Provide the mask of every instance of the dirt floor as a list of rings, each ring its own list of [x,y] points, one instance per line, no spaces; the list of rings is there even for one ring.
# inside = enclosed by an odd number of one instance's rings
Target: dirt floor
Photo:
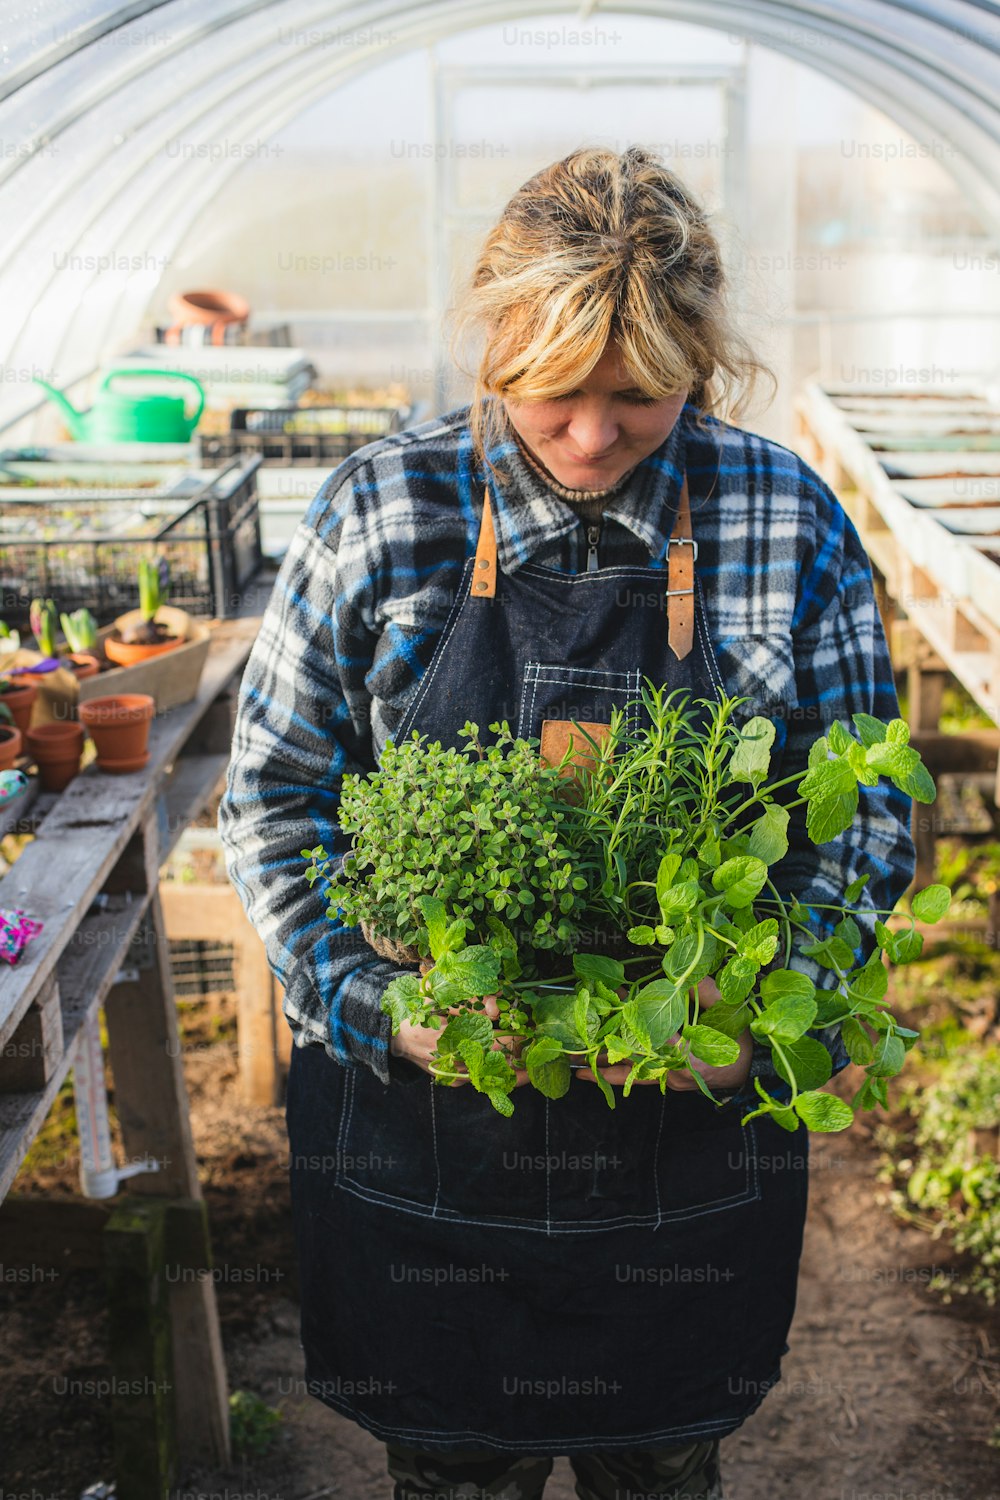
[[[956,1264],[946,1248],[878,1206],[877,1153],[869,1125],[856,1124],[848,1135],[812,1138],[811,1197],[797,1308],[781,1382],[755,1414],[722,1444],[726,1500],[1000,1500],[1000,1452],[989,1446],[1000,1385],[1000,1326],[981,1302],[958,1298],[948,1306],[926,1285],[935,1266],[949,1273]],[[238,1104],[231,1016],[187,1026],[186,1066],[194,1131],[217,1259],[229,1272],[217,1283],[230,1387],[252,1392],[283,1413],[278,1435],[267,1455],[220,1473],[187,1472],[176,1500],[320,1500],[328,1495],[363,1500],[391,1495],[380,1443],[303,1393],[282,1112]],[[0,1287],[0,1497],[77,1500],[86,1484],[113,1478],[108,1405],[99,1382],[108,1375],[101,1279],[96,1272],[65,1271],[24,1283],[8,1267]],[[75,1156],[40,1149],[38,1162],[15,1190],[53,1195],[77,1193]],[[575,1493],[568,1463],[561,1458],[545,1493],[552,1500],[569,1500]],[[838,1091],[851,1090],[850,1077],[840,1078]]]

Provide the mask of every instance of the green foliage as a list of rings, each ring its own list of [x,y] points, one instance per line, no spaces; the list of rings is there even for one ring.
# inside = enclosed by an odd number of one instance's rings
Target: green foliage
[[[966,1044],[943,1062],[934,1082],[904,1089],[900,1101],[916,1123],[912,1141],[898,1132],[884,1133],[883,1175],[900,1183],[891,1198],[900,1216],[922,1223],[936,1234],[945,1233],[957,1249],[972,1257],[973,1270],[952,1282],[939,1278],[936,1283],[940,1291],[976,1291],[994,1306],[1000,1294],[1000,1158],[997,1150],[1000,1133],[1000,1049]]]
[[[329,913],[411,943],[434,961],[427,974],[403,973],[388,986],[383,1004],[397,1032],[403,1021],[444,1028],[431,1067],[446,1082],[466,1074],[501,1113],[510,1114],[518,1062],[534,1087],[555,1100],[566,1092],[573,1063],[592,1068],[611,1108],[616,1098],[598,1068],[627,1062],[626,1096],[638,1081],[654,1081],[665,1091],[671,1071],[686,1070],[707,1097],[715,1098],[696,1064],[721,1069],[737,1060],[745,1031],[772,1050],[775,1070],[791,1089],[785,1104],[754,1083],[761,1102],[743,1121],[768,1113],[782,1128],[837,1131],[850,1124],[855,1110],[886,1103],[888,1079],[899,1073],[918,1033],[901,1026],[886,1007],[886,961],[903,964],[919,956],[923,940],[913,921],[937,922],[947,909],[950,891],[937,884],[914,896],[909,929],[891,932],[864,897],[867,874],[850,881],[839,903],[804,904],[780,893],[771,872],[787,851],[790,814],[801,806],[812,842],[827,843],[852,825],[862,792],[885,777],[920,802],[932,801],[936,792],[903,723],[854,714],[857,737],[837,722],[811,747],[806,768],[775,780],[770,772],[775,726],[758,716],[738,729],[732,718],[740,699],[700,702],[645,684],[638,701],[612,713],[608,735],[572,780],[539,762],[536,741],[514,740],[506,724],[490,726],[498,740],[487,750],[470,724],[461,751],[413,738],[399,748],[388,742],[379,772],[343,780],[340,826],[354,838],[340,880],[331,884]],[[814,1032],[839,1024],[865,1079],[850,1105],[820,1091],[831,1075],[830,1055]],[[573,954],[568,973],[540,972],[536,959],[543,949]],[[812,958],[830,976],[820,988],[794,965],[797,956]],[[329,866],[324,849],[305,850],[311,883]],[[581,951],[583,929],[606,938],[607,953]],[[698,986],[711,977],[723,999],[703,1005]],[[496,1031],[484,1013],[487,996],[496,997]]]
[[[506,724],[490,726],[497,738],[488,748],[480,743],[478,726],[469,723],[461,733],[466,742],[461,748],[444,748],[415,734],[398,746],[388,740],[378,772],[342,778],[340,824],[353,841],[341,875],[330,883],[328,914],[353,925],[365,920],[386,937],[417,946],[424,957],[432,951],[419,902],[423,895],[435,897],[455,919],[466,922],[470,943],[508,934],[508,946],[569,952],[576,946],[586,882],[575,873],[562,832],[567,813],[561,777],[538,758],[537,741],[516,741]],[[329,856],[322,847],[304,853],[312,862],[307,873],[310,883],[329,869]]]
[[[141,558],[138,563],[138,583],[140,604],[143,620],[148,622],[153,620],[158,609],[166,602],[165,579],[161,580],[160,564],[153,558]]]
[[[87,609],[81,608],[70,614],[65,612],[60,613],[60,621],[64,635],[72,651],[81,652],[96,645],[98,629],[96,619]]]
[[[55,655],[55,640],[58,615],[54,601],[50,598],[36,598],[31,601],[29,612],[29,623],[36,640],[39,651],[48,656]]]
[[[238,1389],[229,1396],[231,1443],[236,1456],[257,1457],[267,1452],[275,1439],[277,1430],[283,1419],[280,1411],[269,1406],[256,1394]]]

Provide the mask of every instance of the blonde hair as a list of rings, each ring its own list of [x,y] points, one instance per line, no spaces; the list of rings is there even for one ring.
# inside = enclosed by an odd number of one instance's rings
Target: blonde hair
[[[475,375],[470,423],[477,460],[497,473],[485,450],[510,432],[500,398],[540,401],[573,390],[597,364],[610,338],[616,339],[629,379],[647,395],[663,398],[685,389],[697,411],[723,418],[744,413],[760,376],[777,381],[731,321],[719,243],[702,208],[678,177],[648,150],[635,145],[620,154],[606,147],[583,147],[538,172],[514,193],[485,239],[471,275],[452,312],[452,357],[461,338],[485,330],[485,343]]]

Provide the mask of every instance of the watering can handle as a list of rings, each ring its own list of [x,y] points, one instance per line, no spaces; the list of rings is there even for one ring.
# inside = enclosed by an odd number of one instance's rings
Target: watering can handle
[[[182,371],[140,368],[136,369],[119,368],[109,371],[102,381],[99,389],[102,391],[109,387],[111,382],[118,377],[140,378],[149,376],[170,378],[184,380],[193,384],[198,393],[199,403],[193,418],[187,419],[192,421],[192,427],[196,426],[204,409],[206,397],[204,388],[199,380],[194,376]]]

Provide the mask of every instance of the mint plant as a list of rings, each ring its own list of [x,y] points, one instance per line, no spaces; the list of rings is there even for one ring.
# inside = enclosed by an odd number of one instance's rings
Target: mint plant
[[[331,887],[329,913],[352,923],[367,915],[393,915],[434,963],[427,974],[404,973],[389,984],[382,1004],[397,1032],[404,1019],[442,1030],[431,1068],[444,1082],[464,1073],[501,1114],[513,1112],[514,1053],[535,1087],[554,1100],[567,1093],[573,1063],[590,1065],[611,1108],[616,1097],[597,1069],[606,1062],[630,1064],[624,1095],[641,1079],[666,1087],[670,1072],[686,1068],[705,1095],[717,1102],[692,1061],[721,1067],[736,1061],[744,1028],[772,1051],[775,1071],[791,1089],[787,1104],[754,1082],[761,1102],[742,1122],[767,1113],[784,1129],[846,1129],[856,1110],[887,1102],[887,1079],[899,1073],[918,1033],[898,1024],[885,1002],[889,978],[882,958],[901,964],[918,957],[923,943],[914,921],[935,922],[947,911],[951,893],[936,884],[913,896],[908,930],[889,931],[887,910],[867,909],[875,947],[864,963],[855,962],[864,938],[857,919],[867,874],[848,884],[839,903],[805,904],[781,890],[772,872],[788,851],[790,818],[801,808],[807,835],[818,846],[835,838],[854,821],[861,792],[884,776],[919,802],[933,802],[936,788],[900,721],[853,715],[857,737],[838,722],[812,744],[805,769],[769,780],[776,726],[757,716],[738,729],[732,715],[743,699],[690,700],[646,683],[637,702],[614,712],[606,739],[591,741],[588,764],[542,767],[536,740],[514,740],[507,725],[496,725],[499,758],[533,766],[551,800],[537,812],[536,830],[558,831],[560,900],[568,903],[555,931],[569,958],[562,974],[540,971],[534,934],[485,910],[488,901],[516,886],[516,912],[531,911],[553,869],[525,858],[520,820],[505,810],[489,771],[464,783],[464,799],[452,804],[440,781],[450,753],[415,739],[408,745],[403,785],[392,747],[354,805],[359,783],[348,789],[341,825],[355,836],[351,884]],[[467,838],[459,818],[481,806],[496,833],[486,880],[463,884],[453,870],[431,869],[438,838]],[[821,1090],[833,1071],[829,1053],[812,1031],[839,1024],[849,1056],[867,1075],[851,1104]],[[628,957],[584,951],[573,940],[573,926],[591,924]],[[414,839],[413,826],[430,835],[413,864],[430,877],[412,890],[410,866],[390,853]],[[832,987],[820,989],[791,963],[793,948],[832,973]],[[712,977],[722,997],[715,1005],[700,1005],[698,985]],[[500,1016],[496,1031],[483,1010],[486,995],[495,995]],[[422,822],[435,805],[448,806],[447,817]],[[496,1045],[497,1031],[512,1038],[508,1052]]]

